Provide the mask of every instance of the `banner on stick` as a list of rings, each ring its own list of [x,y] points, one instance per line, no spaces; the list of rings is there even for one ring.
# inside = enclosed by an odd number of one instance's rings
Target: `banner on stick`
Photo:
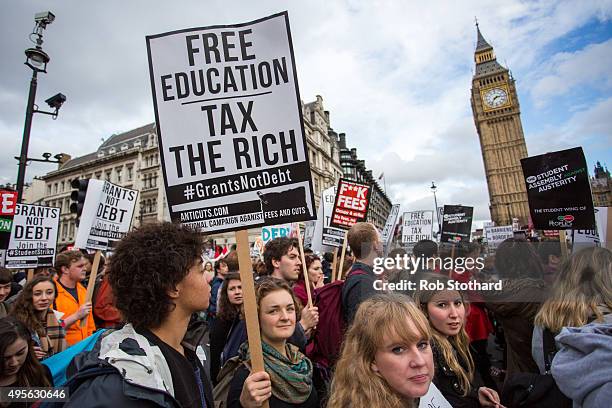
[[[473,207],[457,205],[445,205],[444,208],[441,239],[441,243],[446,243],[469,242],[470,240],[473,212]]]
[[[152,90],[166,194],[171,219],[197,228],[206,233],[242,230],[253,227],[311,220],[315,218],[315,209],[292,43],[287,13],[283,12],[248,23],[242,24],[185,29],[146,37]]]
[[[400,208],[400,204],[394,204],[392,207],[381,234],[381,239],[386,249],[387,248],[393,237],[394,232],[398,217]]]
[[[322,244],[327,246],[340,248],[342,246],[344,238],[344,230],[342,229],[330,226],[336,196],[337,186],[332,186],[322,192],[321,198],[322,202],[322,214],[323,218],[322,235]]]
[[[55,257],[60,214],[60,208],[26,204],[16,204],[8,249],[6,253],[6,268],[32,268],[53,266]]]
[[[365,222],[367,219],[367,213],[370,199],[371,187],[368,185],[341,178],[338,185],[337,192],[330,222],[330,226],[343,229],[348,229],[358,222]]]
[[[521,163],[526,185],[531,218],[536,229],[551,230],[579,229],[590,230],[595,229],[595,221],[594,210],[586,162],[582,148],[578,147],[570,149],[522,159]]]
[[[18,195],[16,191],[8,190],[0,190],[0,249],[5,250],[8,248],[13,219],[17,202]]]
[[[416,243],[422,240],[433,240],[433,223],[434,211],[423,210],[425,211],[420,211],[404,212],[403,216],[402,235],[402,243],[407,244]]]
[[[122,187],[106,181],[91,179],[88,185],[87,193],[75,242],[75,247],[99,250],[109,249],[129,231],[138,194],[138,191]]]
[[[514,238],[514,230],[512,225],[507,226],[497,226],[499,227],[491,226],[485,226],[485,234],[487,242],[488,247],[494,249],[505,240],[510,238]]]

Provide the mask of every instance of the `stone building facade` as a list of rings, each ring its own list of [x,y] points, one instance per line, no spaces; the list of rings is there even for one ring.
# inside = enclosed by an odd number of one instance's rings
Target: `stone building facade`
[[[497,225],[512,225],[512,218],[518,218],[521,225],[527,225],[529,213],[526,189],[520,161],[528,156],[520,115],[520,107],[514,79],[509,70],[498,63],[492,46],[485,40],[477,25],[477,44],[474,57],[475,61],[475,72],[472,79],[471,102],[474,120],[479,138],[489,193],[491,218]]]
[[[590,178],[593,201],[594,206],[603,207],[612,207],[612,181],[608,169],[603,167],[599,161],[598,161],[594,169],[594,176]]]
[[[342,168],[344,178],[371,185],[372,189],[368,211],[368,222],[372,223],[381,231],[382,231],[392,207],[392,203],[384,191],[373,176],[372,171],[367,169],[365,165],[365,161],[358,158],[356,148],[348,148],[346,142],[346,136],[344,132],[337,135],[340,148],[340,161]]]

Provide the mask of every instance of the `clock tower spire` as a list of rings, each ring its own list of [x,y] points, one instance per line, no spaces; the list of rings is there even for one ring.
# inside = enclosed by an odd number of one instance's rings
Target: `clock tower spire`
[[[519,160],[528,156],[520,115],[520,107],[514,80],[508,70],[497,62],[493,47],[486,41],[476,21],[477,41],[474,55],[475,71],[472,81],[471,102],[474,120],[480,143],[489,193],[491,219],[498,225],[510,225],[513,218],[518,218],[521,225],[527,225],[529,212],[525,185]]]

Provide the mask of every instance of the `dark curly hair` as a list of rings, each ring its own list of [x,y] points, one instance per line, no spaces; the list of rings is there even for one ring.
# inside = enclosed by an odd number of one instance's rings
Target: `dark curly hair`
[[[240,273],[236,272],[229,272],[225,277],[220,290],[219,295],[219,304],[217,312],[217,318],[226,321],[231,321],[240,315],[240,307],[230,303],[229,298],[227,292],[230,281],[235,280],[241,281]]]
[[[272,264],[272,260],[279,260],[285,255],[293,248],[299,249],[299,244],[297,239],[295,238],[280,237],[269,241],[266,243],[264,251],[264,261],[266,269],[266,272],[269,276],[274,271],[274,267]]]
[[[176,305],[168,295],[185,277],[192,266],[201,261],[204,237],[192,228],[178,224],[166,222],[145,225],[127,234],[117,245],[109,263],[107,274],[114,295],[115,305],[122,315],[125,321],[132,324],[135,328],[158,328]]]

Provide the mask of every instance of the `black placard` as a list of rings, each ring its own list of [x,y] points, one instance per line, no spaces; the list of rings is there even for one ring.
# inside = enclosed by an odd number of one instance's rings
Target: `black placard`
[[[526,185],[531,218],[535,229],[551,230],[572,229],[595,229],[595,218],[586,161],[581,147],[570,149],[522,159],[521,163]]]
[[[473,207],[457,205],[444,205],[443,216],[441,240],[442,243],[446,243],[469,242],[473,217]]]

